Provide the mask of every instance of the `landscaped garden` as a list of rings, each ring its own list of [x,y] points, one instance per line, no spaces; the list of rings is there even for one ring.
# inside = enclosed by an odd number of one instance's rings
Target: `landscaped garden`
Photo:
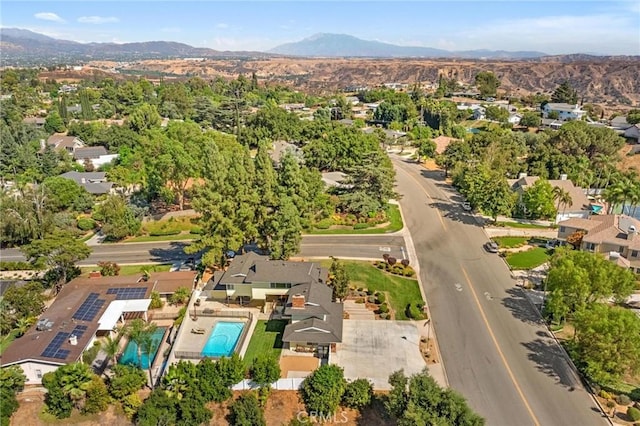
[[[547,262],[550,257],[549,250],[543,247],[535,247],[528,250],[510,253],[505,254],[506,260],[511,269],[520,270],[527,270],[535,268]]]
[[[198,224],[198,218],[185,216],[183,217],[172,217],[166,220],[144,222],[139,235],[125,240],[122,242],[145,242],[175,240],[185,240],[197,238],[198,235],[202,233],[202,229]]]
[[[277,358],[279,358],[283,345],[282,338],[283,333],[288,321],[284,320],[259,320],[252,335],[247,349],[244,355],[245,364],[249,367],[253,364],[253,360],[260,354],[271,353]]]
[[[524,246],[528,241],[529,237],[523,237],[506,236],[502,237],[496,237],[492,238],[499,246],[501,248],[515,248]]]
[[[407,314],[407,306],[410,305],[416,307],[424,302],[416,279],[397,276],[375,267],[370,262],[362,261],[342,261],[347,271],[350,281],[350,286],[352,290],[371,293],[372,296],[376,292],[386,294],[386,302],[394,313],[396,320],[406,320],[410,319]],[[323,261],[322,265],[326,267],[330,267],[331,261]]]
[[[324,219],[314,224],[314,228],[307,233],[312,234],[380,234],[396,232],[402,229],[403,224],[398,205],[393,204],[389,204],[383,216],[382,214],[371,218],[365,222],[358,221],[355,216],[350,214],[342,215],[333,215],[332,217]]]

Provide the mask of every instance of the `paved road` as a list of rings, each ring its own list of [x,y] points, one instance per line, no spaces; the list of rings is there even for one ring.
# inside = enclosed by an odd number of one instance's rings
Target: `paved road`
[[[394,157],[399,191],[404,196],[400,201],[407,226],[411,232],[420,265],[420,274],[427,297],[450,385],[464,395],[474,409],[487,419],[487,425],[592,425],[605,424],[594,403],[573,373],[561,350],[548,334],[534,309],[510,276],[508,268],[498,256],[484,252],[482,245],[488,239],[472,216],[462,210],[458,204],[461,200],[442,180],[442,173],[428,171],[415,164]]]
[[[342,258],[382,259],[382,254],[387,253],[398,258],[403,258],[404,248],[404,240],[402,236],[392,235],[375,235],[357,236],[340,235],[316,236],[303,236],[300,255],[298,256],[308,258],[334,256]],[[188,242],[153,242],[147,243],[108,244],[92,246],[93,251],[90,257],[78,263],[80,265],[94,265],[101,261],[113,261],[119,264],[144,263],[168,263],[187,258],[183,251]],[[0,259],[6,261],[17,261],[24,260],[24,257],[18,249],[6,249],[0,251]]]

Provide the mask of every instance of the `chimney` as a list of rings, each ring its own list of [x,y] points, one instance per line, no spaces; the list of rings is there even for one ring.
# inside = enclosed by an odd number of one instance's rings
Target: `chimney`
[[[521,172],[520,174],[519,172],[518,179],[524,178],[528,176],[526,172]]]
[[[296,294],[292,296],[292,308],[297,309],[303,309],[305,306],[305,296],[302,294]]]
[[[98,278],[102,277],[102,275],[100,271],[91,271],[89,275],[89,278]]]
[[[568,176],[567,174],[561,174],[560,176],[560,180],[565,181],[567,180]]]

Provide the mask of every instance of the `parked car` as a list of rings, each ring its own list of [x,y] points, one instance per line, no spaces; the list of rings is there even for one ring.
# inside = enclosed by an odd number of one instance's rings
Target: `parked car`
[[[499,249],[498,243],[491,241],[484,244],[484,246],[485,250],[491,253],[498,253]]]
[[[466,211],[470,211],[472,210],[472,206],[471,205],[469,202],[463,202],[461,205],[463,210]]]

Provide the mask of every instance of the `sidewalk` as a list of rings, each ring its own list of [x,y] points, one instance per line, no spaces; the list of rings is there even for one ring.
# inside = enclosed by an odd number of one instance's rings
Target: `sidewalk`
[[[489,238],[504,236],[534,237],[542,237],[552,239],[557,238],[558,231],[554,229],[528,228],[520,228],[498,227],[484,227],[483,229]]]

